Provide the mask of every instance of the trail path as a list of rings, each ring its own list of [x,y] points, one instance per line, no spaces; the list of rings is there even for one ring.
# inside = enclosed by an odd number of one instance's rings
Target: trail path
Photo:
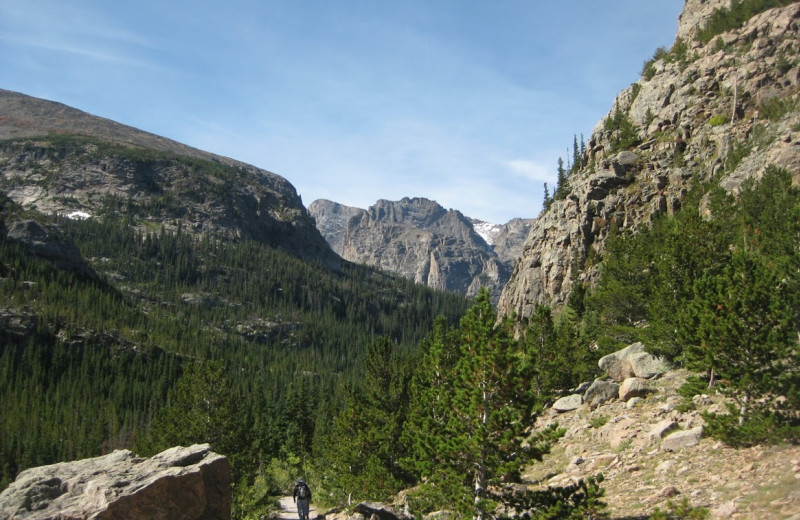
[[[298,520],[299,518],[296,505],[293,500],[293,496],[285,496],[280,498],[280,512],[272,518],[283,520]],[[309,518],[314,519],[317,515],[315,504],[311,503],[309,511]]]

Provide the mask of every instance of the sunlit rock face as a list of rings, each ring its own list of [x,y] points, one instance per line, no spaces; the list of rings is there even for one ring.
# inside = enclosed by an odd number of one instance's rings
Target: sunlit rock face
[[[687,0],[679,21],[680,49],[671,49],[668,56],[652,62],[648,74],[616,96],[607,115],[597,124],[587,144],[579,170],[568,178],[568,197],[556,201],[533,224],[522,253],[498,302],[500,316],[515,313],[520,320],[530,316],[537,303],[563,307],[575,285],[592,286],[600,273],[595,260],[602,255],[611,228],[632,229],[649,225],[656,215],[678,212],[689,189],[699,182],[718,180],[723,188],[736,195],[746,179],[759,179],[770,164],[788,169],[800,183],[800,118],[797,107],[800,72],[798,67],[800,4],[772,9],[752,17],[743,27],[719,35],[704,45],[693,36],[716,8],[729,3],[721,0]],[[624,114],[638,135],[638,144],[620,149],[620,131],[608,123],[618,114]],[[735,167],[729,166],[731,153],[744,155]],[[785,111],[766,110],[785,101]]]

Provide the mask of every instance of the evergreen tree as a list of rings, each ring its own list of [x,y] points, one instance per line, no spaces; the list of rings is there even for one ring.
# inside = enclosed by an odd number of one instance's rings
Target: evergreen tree
[[[408,401],[407,397],[408,379],[404,365],[397,356],[390,338],[382,337],[373,342],[366,353],[364,379],[357,386],[336,418],[329,439],[326,471],[333,474],[334,487],[341,493],[341,499],[351,495],[358,499],[385,499],[397,492],[407,481],[399,463],[402,453],[400,439]]]
[[[209,443],[215,451],[234,457],[234,466],[236,456],[245,444],[244,434],[248,431],[239,413],[239,409],[223,364],[217,361],[191,363],[187,365],[184,373],[169,392],[167,406],[161,410],[154,420],[149,436],[138,443],[137,451],[148,456],[176,445],[189,445],[197,443]]]
[[[488,485],[518,478],[519,469],[533,458],[540,458],[548,446],[545,441],[526,444],[524,431],[530,425],[535,396],[531,388],[530,366],[519,363],[521,356],[518,343],[514,341],[511,323],[506,319],[495,326],[497,316],[491,305],[489,292],[483,289],[477,297],[474,305],[462,319],[452,338],[458,348],[457,357],[451,368],[421,367],[429,379],[422,386],[418,380],[415,389],[424,388],[422,393],[412,395],[411,413],[425,414],[428,418],[417,421],[418,425],[436,424],[437,429],[426,436],[425,442],[416,443],[412,459],[426,484],[424,489],[461,513],[480,516],[494,507],[487,494]],[[436,406],[434,413],[426,413],[424,399],[429,398],[436,389],[447,387],[446,407]],[[439,355],[429,353],[425,361],[445,358],[449,350],[443,345],[435,345]],[[556,434],[554,429],[545,436],[549,438]]]
[[[738,410],[738,426],[742,428],[755,410],[761,413],[768,413],[763,398],[772,395],[786,395],[792,393],[800,381],[800,373],[797,369],[800,356],[796,335],[792,325],[797,313],[796,309],[798,288],[796,280],[780,279],[764,257],[758,253],[735,251],[719,271],[707,274],[696,283],[694,299],[689,303],[688,321],[683,325],[695,330],[697,342],[687,353],[690,367],[707,370],[713,379],[716,374],[724,379],[723,390],[735,400]]]
[[[575,133],[573,136],[572,161],[570,172],[571,173],[577,172],[580,168],[581,160],[581,150],[578,143],[577,135]]]
[[[544,211],[548,210],[552,202],[552,200],[550,196],[549,189],[547,184],[545,181],[543,190],[544,194],[543,206],[542,206]]]
[[[564,161],[560,156],[558,160],[557,173],[557,181],[555,189],[553,198],[556,200],[562,200],[566,198],[567,192],[567,173],[564,167]]]

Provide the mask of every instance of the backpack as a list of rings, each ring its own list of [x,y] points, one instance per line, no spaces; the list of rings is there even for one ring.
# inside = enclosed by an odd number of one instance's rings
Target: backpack
[[[296,491],[297,497],[303,499],[308,498],[310,491],[306,483],[298,483]]]

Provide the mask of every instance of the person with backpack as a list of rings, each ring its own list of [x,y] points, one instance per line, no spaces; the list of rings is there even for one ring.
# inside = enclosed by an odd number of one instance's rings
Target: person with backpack
[[[297,505],[299,520],[309,520],[309,510],[311,499],[311,491],[308,485],[303,478],[299,478],[296,483],[294,488],[293,497],[294,500]]]

